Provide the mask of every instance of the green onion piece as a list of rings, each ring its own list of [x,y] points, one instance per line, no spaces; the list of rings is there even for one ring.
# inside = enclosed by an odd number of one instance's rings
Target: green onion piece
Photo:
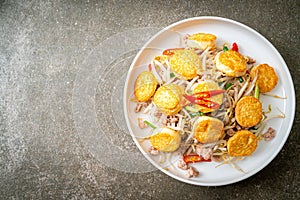
[[[225,90],[226,90],[233,85],[231,84],[233,83],[227,83],[225,86]]]
[[[228,51],[228,47],[226,46],[224,46],[223,49],[224,52]]]
[[[170,78],[176,77],[175,76],[175,75],[172,71],[170,74]]]
[[[190,115],[191,117],[202,116],[205,114],[203,113],[199,111],[200,112],[190,113]]]
[[[256,83],[255,88],[254,97],[257,98],[259,97],[259,90],[258,83]]]
[[[156,129],[156,126],[149,122],[150,121],[144,120],[144,123],[151,127],[151,128]]]
[[[239,82],[241,83],[245,82],[244,81],[242,77],[238,77]]]
[[[185,106],[185,108],[187,111],[194,112],[198,112],[199,110],[191,106]]]

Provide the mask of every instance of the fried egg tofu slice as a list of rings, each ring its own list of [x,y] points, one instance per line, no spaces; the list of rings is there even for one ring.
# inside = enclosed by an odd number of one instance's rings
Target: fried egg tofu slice
[[[243,55],[242,56],[239,52],[231,50],[227,50],[229,51],[222,51],[217,54],[215,59],[216,63],[216,67],[219,71],[223,72],[226,76],[237,77],[242,76],[246,73],[247,67],[247,62]]]
[[[227,144],[228,154],[231,156],[249,156],[256,150],[258,141],[257,140],[256,136],[251,132],[247,130],[241,130],[237,132],[230,138],[229,139]]]
[[[261,64],[252,68],[250,72],[251,77],[252,81],[255,77],[257,72],[258,79],[257,77],[258,88],[259,86],[259,91],[263,93],[268,92],[269,92],[277,85],[278,81],[278,77],[273,67],[272,67],[267,64]]]
[[[188,80],[192,79],[197,76],[197,74],[201,72],[202,70],[201,64],[201,60],[194,50],[180,49],[176,49],[178,50],[174,50],[174,54],[170,57],[170,64],[171,70],[172,70],[183,78],[183,79]]]
[[[177,150],[180,145],[181,141],[181,137],[177,130],[176,131],[167,127],[164,127],[155,134],[150,137],[150,142],[153,147],[158,150],[164,152],[172,152]]]
[[[235,116],[237,123],[243,127],[252,127],[256,125],[261,121],[262,117],[262,105],[260,101],[256,98],[252,96],[245,96],[238,101],[235,110]]]
[[[222,138],[222,137],[224,133],[224,126],[223,122],[216,118],[211,117],[207,116],[202,116],[197,119],[193,126],[193,131],[194,137],[198,142],[203,143],[210,143],[215,142]]]
[[[134,89],[134,93],[136,97],[137,101],[142,102],[148,101],[154,94],[156,90],[158,83],[158,82],[152,73],[148,71],[145,71],[138,75],[138,76],[135,82]]]
[[[191,87],[193,94],[195,94],[201,92],[206,92],[212,90],[221,90],[221,89],[216,82],[209,80],[205,81],[202,81],[195,84],[194,84],[192,88]],[[221,105],[223,101],[223,94],[219,94],[206,99],[211,101],[214,102],[219,103],[217,104]],[[216,109],[209,108],[195,104],[194,107],[200,111],[204,113],[206,113],[214,111]]]
[[[153,100],[153,102],[158,108],[159,109],[167,115],[172,115],[178,113],[181,109],[181,105],[182,95],[183,91],[181,87],[175,84],[166,84],[168,85],[164,85],[158,88],[154,95]]]
[[[186,42],[187,46],[192,48],[204,50],[207,48],[214,49],[216,46],[216,41],[217,37],[215,35],[207,33],[196,33],[187,37],[187,38]]]

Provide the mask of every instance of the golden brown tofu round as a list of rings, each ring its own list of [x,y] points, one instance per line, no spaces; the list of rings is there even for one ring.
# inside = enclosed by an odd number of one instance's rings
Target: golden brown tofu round
[[[193,131],[194,137],[198,142],[203,143],[210,143],[215,142],[222,138],[222,137],[224,133],[224,126],[223,122],[216,118],[205,116],[201,116],[195,123],[193,127]]]
[[[229,139],[227,144],[228,154],[231,156],[248,156],[250,155],[256,150],[257,146],[257,139],[255,135],[251,132],[247,130],[241,130],[237,132],[230,138]]]
[[[156,149],[160,151],[167,152],[172,152],[176,150],[177,150],[180,145],[181,141],[181,137],[179,133],[176,131],[167,127],[164,127],[155,134],[150,137],[150,141],[152,146]]]
[[[134,89],[134,93],[136,97],[137,101],[142,102],[148,101],[154,94],[156,90],[158,83],[156,79],[152,73],[148,71],[144,71],[138,76],[135,82]]]
[[[267,64],[261,64],[252,68],[250,73],[251,75],[252,81],[255,77],[257,72],[258,77],[257,80],[257,81],[260,92],[264,93],[265,92],[270,92],[276,86],[278,82],[278,78],[273,68]]]
[[[216,39],[217,37],[215,35],[207,33],[196,33],[189,36],[188,36],[186,41],[187,45],[188,46],[192,48],[200,49],[205,50],[208,46],[210,49],[214,49],[216,46]]]
[[[170,63],[171,69],[183,78],[187,80],[194,79],[192,78],[196,77],[198,72],[202,71],[201,62],[201,61],[199,57],[194,51],[195,50],[174,50],[174,54],[172,55],[170,59]]]
[[[167,115],[172,115],[178,113],[181,109],[181,105],[180,105],[182,98],[182,92],[183,92],[181,87],[175,84],[166,84],[168,85],[164,85],[158,88],[155,94],[154,93],[153,101],[156,106]]]
[[[205,92],[213,90],[221,90],[221,89],[216,82],[207,80],[209,81],[202,81],[196,84],[191,88],[194,94],[201,92]],[[216,95],[205,99],[212,101],[213,102],[219,103],[217,104],[221,105],[222,104],[223,98],[223,94],[218,94],[220,95]],[[195,104],[194,107],[200,111],[204,113],[206,113],[214,111],[216,109],[209,108]]]
[[[262,117],[262,105],[260,101],[256,98],[252,96],[246,96],[242,98],[238,101],[238,102],[235,109],[235,117],[238,124],[244,127],[251,127],[256,125],[261,121]]]
[[[221,51],[221,52],[217,54],[216,59],[216,68],[226,74],[226,76],[238,77],[243,75],[246,73],[247,67],[247,62],[243,55],[242,56],[239,52],[231,50],[229,50],[225,52]]]

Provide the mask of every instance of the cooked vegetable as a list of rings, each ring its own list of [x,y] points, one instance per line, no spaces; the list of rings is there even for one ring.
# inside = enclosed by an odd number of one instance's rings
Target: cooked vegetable
[[[199,111],[199,112],[190,113],[190,115],[191,117],[202,116],[205,114],[203,113]]]
[[[192,103],[197,104],[204,107],[216,109],[217,108],[220,106],[218,103],[210,101],[211,100],[207,100],[203,98],[199,98],[192,96],[187,95],[183,95],[186,99]]]
[[[239,50],[238,47],[237,43],[234,42],[232,45],[232,50],[234,51],[238,51]]]
[[[197,154],[191,154],[183,156],[183,161],[188,164],[189,163],[204,162],[211,162],[211,159],[206,160],[201,156],[200,156]]]
[[[255,91],[254,96],[255,98],[259,98],[259,87],[257,82],[255,86]]]
[[[224,53],[225,52],[229,50],[227,46],[224,46],[223,49]]]
[[[170,78],[176,77],[174,76],[176,75],[172,72],[171,74],[170,72]]]
[[[198,92],[192,95],[192,96],[196,96],[198,98],[207,98],[221,94],[225,92],[225,90],[209,90],[211,91],[199,92]]]
[[[225,86],[225,90],[226,90],[233,85],[231,84],[233,83],[227,83]]]
[[[157,127],[150,122],[146,120],[144,120],[144,123],[151,127],[151,128],[156,129]]]
[[[238,77],[239,82],[242,83],[244,82],[244,79],[242,77]]]

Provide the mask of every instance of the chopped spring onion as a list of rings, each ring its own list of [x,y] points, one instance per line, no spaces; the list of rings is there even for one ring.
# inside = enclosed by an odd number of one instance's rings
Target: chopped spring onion
[[[233,83],[227,83],[225,86],[225,90],[226,90],[233,85],[231,84]]]
[[[201,116],[205,115],[203,113],[199,111],[199,112],[190,113],[191,118],[192,117]]]
[[[224,46],[223,49],[224,53],[225,52],[229,50],[227,46]]]
[[[244,79],[242,77],[238,77],[239,82],[242,83],[244,82]]]
[[[150,121],[144,120],[144,123],[151,127],[151,128],[156,129],[156,126],[149,122]]]
[[[170,74],[170,78],[176,77],[175,76],[175,75],[172,71]]]
[[[255,88],[254,97],[257,98],[259,97],[259,90],[258,83],[256,83]]]

